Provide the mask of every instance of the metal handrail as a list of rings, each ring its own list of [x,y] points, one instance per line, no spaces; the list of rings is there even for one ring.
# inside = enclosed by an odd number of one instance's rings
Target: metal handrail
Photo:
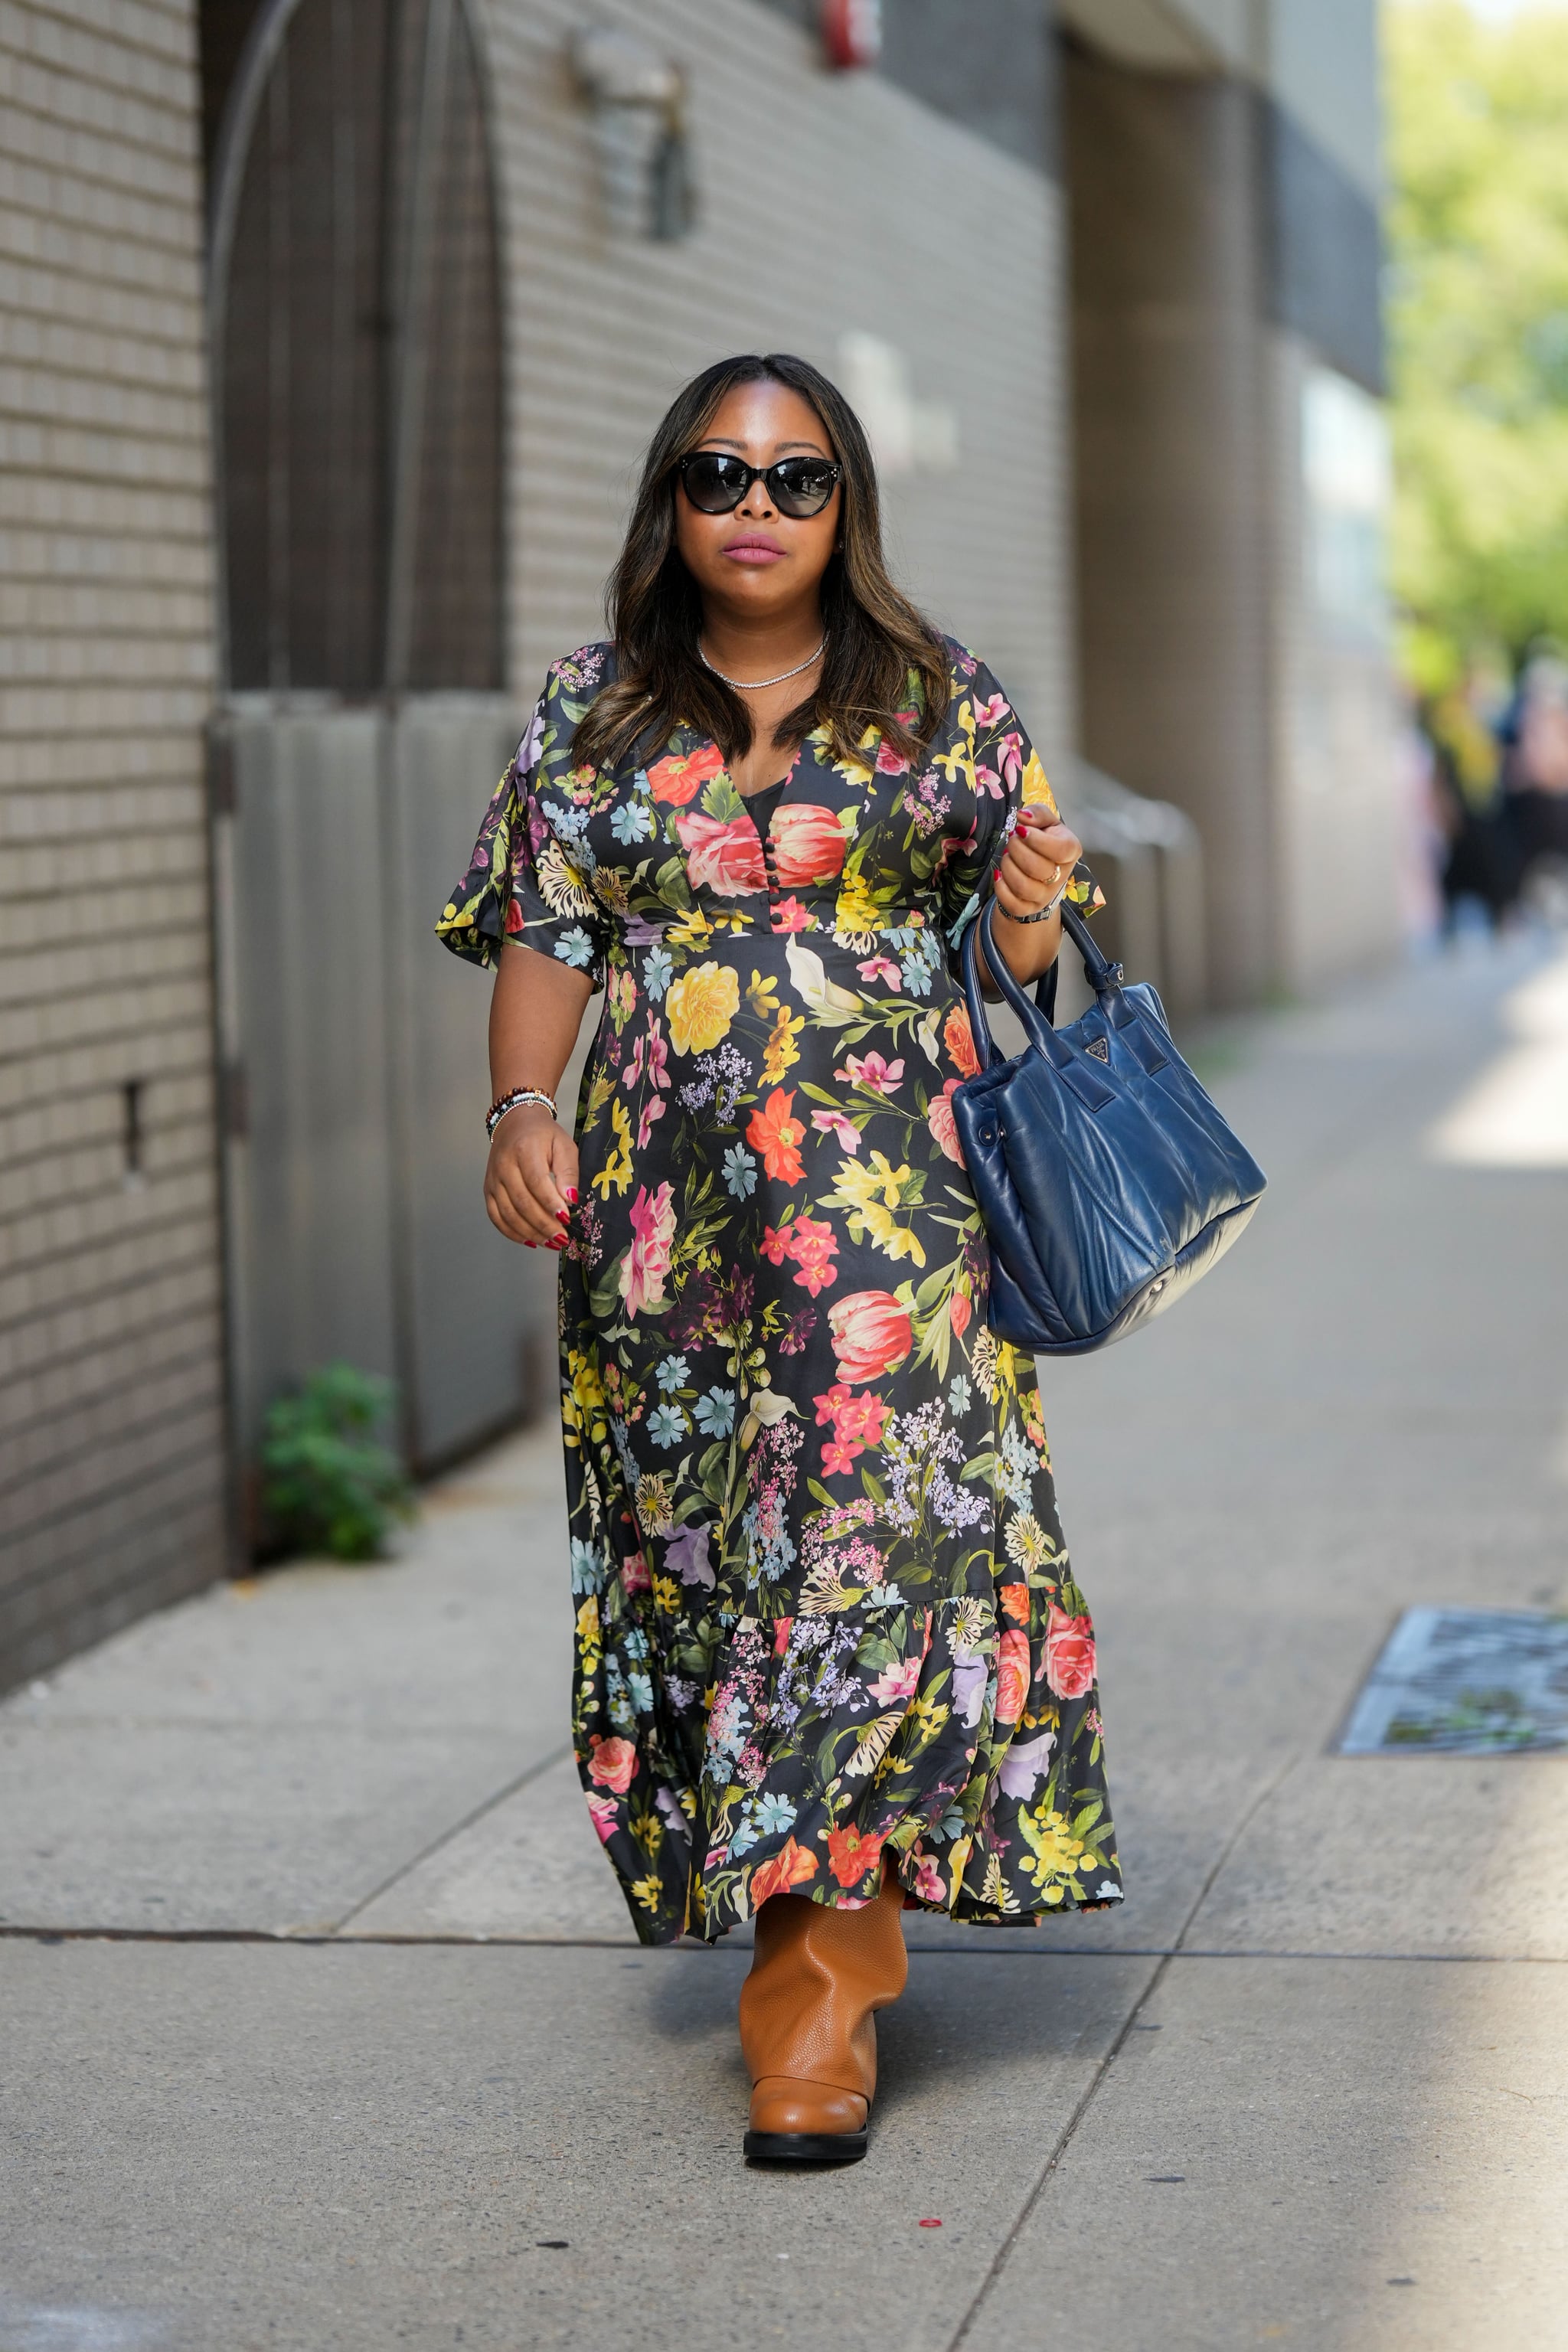
[[[1158,848],[1172,852],[1193,851],[1200,846],[1200,835],[1191,818],[1174,804],[1141,795],[1089,761],[1075,757],[1068,765],[1065,809],[1088,850],[1120,856],[1143,848]]]

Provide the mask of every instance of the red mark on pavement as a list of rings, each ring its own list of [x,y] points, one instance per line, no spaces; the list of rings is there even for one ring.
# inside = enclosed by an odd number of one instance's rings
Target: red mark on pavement
[[[939,2219],[923,2219],[918,2221],[918,2226],[923,2229],[934,2229],[942,2227],[943,2222]]]

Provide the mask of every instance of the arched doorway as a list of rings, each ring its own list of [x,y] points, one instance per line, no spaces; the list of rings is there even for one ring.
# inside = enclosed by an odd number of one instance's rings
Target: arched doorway
[[[237,690],[372,692],[499,689],[502,675],[501,331],[496,223],[478,56],[462,0],[272,0],[255,16],[228,100],[214,161],[211,213],[212,320],[227,684]]]
[[[530,1333],[543,1317],[537,1276],[489,1232],[479,1197],[486,1076],[481,1004],[430,938],[433,919],[471,840],[478,808],[519,731],[504,687],[502,281],[479,48],[464,0],[205,0],[202,26],[209,134],[210,339],[224,697],[214,745],[214,833],[226,1114],[230,1306],[237,1442],[249,1459],[269,1399],[320,1364],[340,1358],[399,1379],[408,1451],[426,1465],[462,1449],[526,1405]]]

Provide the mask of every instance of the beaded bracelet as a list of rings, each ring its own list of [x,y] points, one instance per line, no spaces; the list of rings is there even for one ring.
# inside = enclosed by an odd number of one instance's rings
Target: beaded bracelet
[[[545,1091],[530,1087],[522,1087],[504,1093],[493,1102],[486,1115],[486,1133],[491,1139],[501,1119],[513,1108],[530,1103],[541,1104],[549,1109],[552,1121],[559,1118],[554,1098]]]

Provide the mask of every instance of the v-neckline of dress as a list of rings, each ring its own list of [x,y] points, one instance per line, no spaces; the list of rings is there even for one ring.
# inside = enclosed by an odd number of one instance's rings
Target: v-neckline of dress
[[[742,796],[745,807],[760,837],[765,842],[770,833],[773,817],[781,804],[791,780],[789,775],[778,782],[752,794]]]
[[[773,814],[796,779],[805,742],[797,747],[786,774],[775,783],[749,795],[735,790],[761,840],[766,843]]]

